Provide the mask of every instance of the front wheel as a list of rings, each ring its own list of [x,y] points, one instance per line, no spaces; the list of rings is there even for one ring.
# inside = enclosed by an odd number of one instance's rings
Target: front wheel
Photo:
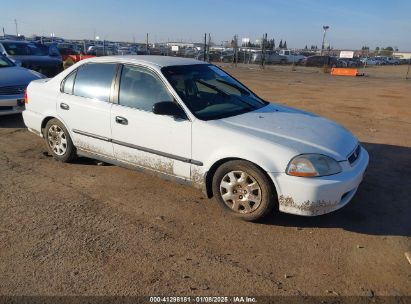
[[[230,161],[218,167],[213,179],[213,193],[222,207],[231,214],[247,221],[255,221],[264,217],[272,210],[275,205],[276,199],[274,195],[275,191],[268,177],[255,165],[246,161]]]
[[[57,160],[64,162],[69,162],[76,157],[76,150],[74,145],[67,130],[63,124],[59,120],[55,119],[51,119],[51,120],[47,122],[44,132],[44,139],[45,137],[47,147],[51,155]]]

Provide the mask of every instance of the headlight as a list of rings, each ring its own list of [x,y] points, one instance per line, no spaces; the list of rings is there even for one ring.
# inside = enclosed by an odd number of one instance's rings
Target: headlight
[[[315,177],[331,175],[339,173],[342,171],[340,164],[335,160],[330,157],[324,155],[318,154],[306,154],[297,156],[291,160],[287,168],[286,173],[289,175],[303,177]]]

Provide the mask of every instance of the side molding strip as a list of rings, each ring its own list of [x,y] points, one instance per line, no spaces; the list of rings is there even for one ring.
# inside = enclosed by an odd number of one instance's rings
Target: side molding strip
[[[203,162],[195,160],[186,158],[171,154],[148,148],[143,147],[131,144],[101,136],[86,132],[75,129],[71,130],[77,134],[97,139],[119,145],[134,149],[145,152],[157,155],[176,160],[183,162],[192,164],[198,166],[203,166]]]

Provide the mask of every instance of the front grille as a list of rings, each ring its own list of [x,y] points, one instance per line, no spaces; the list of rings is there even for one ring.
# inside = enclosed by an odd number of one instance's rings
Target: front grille
[[[13,109],[13,107],[11,106],[0,106],[0,111],[8,111]]]
[[[24,94],[24,90],[26,89],[27,85],[18,85],[16,86],[8,86],[0,87],[0,95],[20,95]]]
[[[359,144],[356,149],[348,156],[348,160],[351,165],[353,165],[358,159],[360,155],[361,151],[361,147]]]

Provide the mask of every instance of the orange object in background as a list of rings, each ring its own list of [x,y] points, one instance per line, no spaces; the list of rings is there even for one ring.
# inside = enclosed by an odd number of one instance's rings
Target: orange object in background
[[[97,56],[91,55],[85,55],[79,54],[81,55],[64,55],[62,56],[63,62],[63,68],[65,69],[71,66],[81,60],[91,58]]]
[[[338,76],[361,76],[361,74],[359,74],[358,69],[352,68],[332,68],[331,73],[331,75]]]
[[[79,54],[81,55],[69,55],[63,56],[63,61],[65,61],[70,58],[72,60],[76,63],[77,62],[84,59],[96,57],[93,55],[83,55]]]

